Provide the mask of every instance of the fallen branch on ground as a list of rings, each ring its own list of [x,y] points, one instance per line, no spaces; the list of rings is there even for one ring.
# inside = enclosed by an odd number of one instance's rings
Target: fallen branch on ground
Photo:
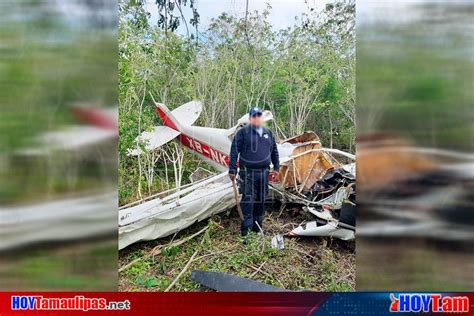
[[[260,273],[260,271],[266,263],[266,261],[264,262],[259,266],[257,270],[256,270],[251,274],[251,278],[253,278],[259,271]]]
[[[246,266],[254,270],[254,271],[258,271],[262,273],[268,277],[275,280],[279,283],[282,288],[286,288],[280,280],[274,276],[273,276],[267,272],[263,271],[263,270],[256,267],[250,264],[244,263],[242,263]]]
[[[225,252],[229,252],[237,247],[239,245],[236,245],[236,246],[216,252],[209,253],[201,256],[195,259],[195,261],[197,261],[207,257],[217,255]]]
[[[145,255],[142,257],[138,258],[119,268],[118,273],[122,272],[127,269],[134,264],[139,261],[156,255],[159,254],[162,248],[166,248],[178,246],[185,243],[190,240],[203,233],[207,230],[209,226],[204,227],[204,228],[192,235],[170,244],[166,246],[164,245],[160,245],[155,247]]]
[[[195,251],[185,266],[178,275],[173,281],[165,290],[164,292],[168,292],[178,281],[186,271],[189,267],[193,261],[195,257],[198,254],[199,250],[199,249]]]

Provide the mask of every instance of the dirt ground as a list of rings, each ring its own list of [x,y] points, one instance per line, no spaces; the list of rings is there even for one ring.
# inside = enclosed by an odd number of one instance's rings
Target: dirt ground
[[[290,290],[338,291],[355,291],[355,241],[347,242],[335,239],[314,237],[310,238],[285,238],[285,250],[276,250],[270,247],[271,238],[277,234],[286,233],[306,220],[315,220],[312,216],[297,209],[283,210],[273,206],[271,212],[267,212],[264,222],[265,235],[252,234],[246,246],[239,235],[240,222],[235,210],[220,214],[207,221],[195,224],[173,236],[149,242],[138,243],[119,252],[119,291],[210,291],[190,279],[191,271],[195,269],[223,272],[255,280]],[[191,239],[186,239],[207,227],[204,231]],[[179,246],[173,244],[185,240]]]

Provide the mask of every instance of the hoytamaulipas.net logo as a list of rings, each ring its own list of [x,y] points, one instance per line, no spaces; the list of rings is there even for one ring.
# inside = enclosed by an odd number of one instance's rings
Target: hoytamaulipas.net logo
[[[104,298],[89,298],[79,295],[77,296],[64,298],[36,296],[11,296],[11,310],[73,310],[77,311],[104,310],[130,310],[130,300],[116,301],[109,301]]]
[[[440,312],[444,313],[451,312],[455,313],[464,312],[468,312],[470,306],[469,301],[469,297],[465,296],[454,296],[437,293],[405,293],[395,294],[391,293],[390,296],[391,300],[390,311],[393,312],[433,312],[435,313]]]

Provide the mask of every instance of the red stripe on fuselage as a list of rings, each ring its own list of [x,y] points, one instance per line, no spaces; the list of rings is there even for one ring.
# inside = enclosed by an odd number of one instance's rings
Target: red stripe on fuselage
[[[159,106],[156,106],[157,112],[164,124],[164,125],[169,127],[177,131],[180,131],[174,123]]]
[[[178,138],[181,143],[193,151],[227,168],[228,168],[229,164],[229,156],[214,148],[200,141],[188,136],[184,134],[179,134]]]
[[[229,167],[229,156],[214,148],[204,143],[193,138],[183,134],[178,135],[178,140],[185,146],[191,150],[227,168]],[[268,177],[268,178],[271,183],[280,183],[279,179],[271,172]]]

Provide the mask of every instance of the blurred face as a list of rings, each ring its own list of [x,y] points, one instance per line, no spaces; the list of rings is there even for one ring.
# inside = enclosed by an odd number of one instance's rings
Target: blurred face
[[[263,125],[263,118],[262,114],[258,114],[254,116],[251,116],[249,119],[250,124],[255,127],[262,127]]]

